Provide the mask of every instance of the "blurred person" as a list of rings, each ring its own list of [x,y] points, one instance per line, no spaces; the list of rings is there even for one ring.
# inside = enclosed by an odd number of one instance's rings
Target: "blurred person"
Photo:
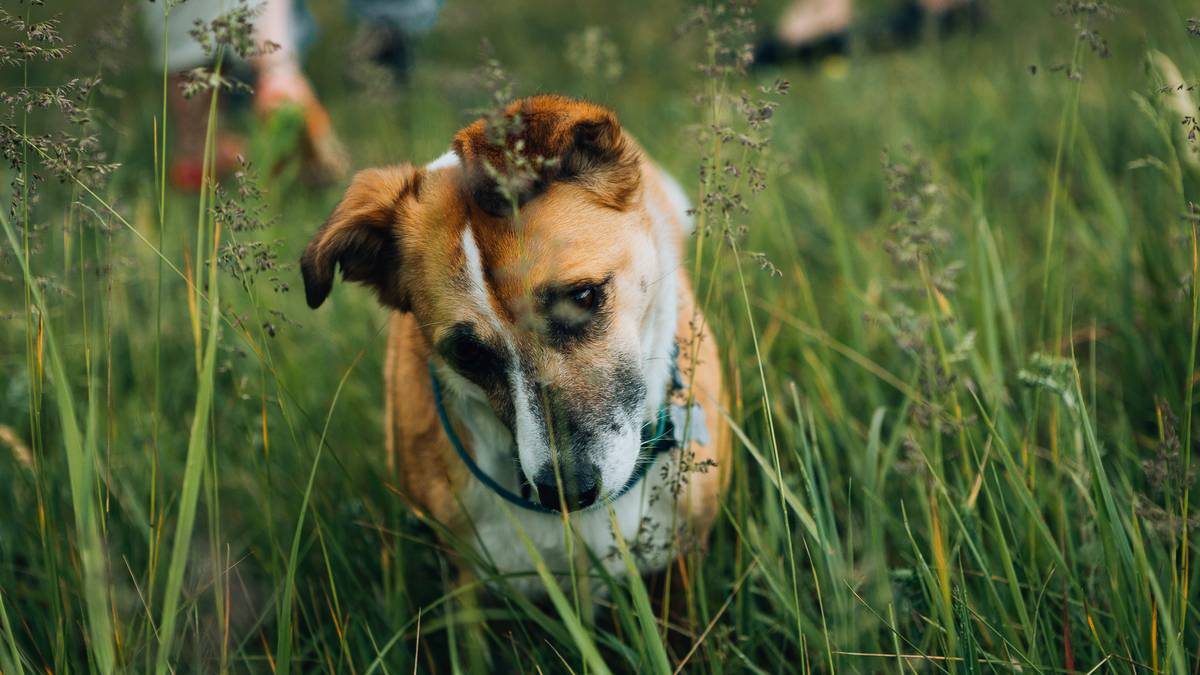
[[[299,140],[305,174],[318,182],[342,179],[349,167],[348,157],[333,128],[329,114],[320,101],[301,64],[301,54],[316,34],[315,24],[301,2],[294,0],[264,0],[255,26],[256,40],[278,46],[248,62],[255,75],[254,109],[263,120],[288,107],[297,107],[304,120]],[[172,6],[165,25],[168,63],[173,73],[167,98],[173,122],[174,154],[168,173],[173,184],[180,189],[199,190],[202,180],[204,147],[209,101],[206,96],[184,97],[182,89],[187,71],[207,64],[208,55],[190,33],[197,22],[209,23],[228,8],[229,0],[191,0]],[[409,47],[412,37],[433,27],[443,0],[348,0],[347,10],[360,21],[356,42],[365,46],[366,54],[403,78],[411,62]],[[217,130],[213,172],[218,178],[234,169],[246,146],[243,139],[225,130]],[[164,28],[161,5],[146,4],[146,22],[161,43]]]
[[[754,60],[758,66],[789,61],[813,62],[829,56],[848,54],[850,46],[850,37],[854,16],[854,0],[791,0],[780,16],[773,35],[756,46]],[[977,9],[978,3],[971,0],[909,0],[880,25],[871,27],[866,36],[869,43],[876,48],[911,43],[919,36],[927,22],[932,21],[941,27],[948,28],[959,23]]]

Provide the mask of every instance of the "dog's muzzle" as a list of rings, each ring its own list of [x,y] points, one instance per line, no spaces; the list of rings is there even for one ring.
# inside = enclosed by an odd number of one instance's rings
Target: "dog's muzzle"
[[[586,508],[596,503],[600,494],[600,468],[592,462],[585,462],[569,468],[561,467],[557,477],[553,465],[545,466],[537,472],[532,488],[539,503],[547,509],[562,510],[565,504],[567,511]]]

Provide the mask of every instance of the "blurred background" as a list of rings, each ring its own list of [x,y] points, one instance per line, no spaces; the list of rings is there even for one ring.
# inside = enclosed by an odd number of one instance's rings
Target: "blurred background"
[[[857,2],[848,24],[796,42],[783,30],[790,3],[432,1],[422,16],[391,23],[340,0],[308,3],[295,28],[297,72],[233,59],[258,16],[229,0],[227,19],[202,27],[211,51],[193,64],[161,58],[195,38],[164,27],[159,2],[7,2],[0,12],[0,191],[6,200],[0,249],[0,672],[659,672],[983,672],[1196,672],[1200,667],[1192,455],[1197,312],[1198,140],[1199,10],[1185,2],[975,1],[950,19],[896,0]],[[356,169],[398,162],[427,163],[445,151],[454,132],[506,98],[548,92],[587,98],[615,110],[626,130],[687,188],[712,239],[697,278],[734,393],[735,475],[710,543],[646,584],[654,608],[638,612],[636,582],[596,579],[606,592],[573,596],[570,610],[476,585],[459,591],[436,527],[402,505],[385,468],[381,375],[388,317],[366,290],[348,288],[316,313],[305,307],[296,260]]]

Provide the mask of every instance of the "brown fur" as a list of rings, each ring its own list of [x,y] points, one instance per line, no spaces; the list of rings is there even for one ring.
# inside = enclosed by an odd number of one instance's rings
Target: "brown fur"
[[[342,200],[306,249],[301,260],[305,281],[307,303],[314,308],[319,306],[332,289],[335,266],[341,266],[344,280],[360,282],[375,289],[382,303],[405,312],[409,307],[403,286],[393,273],[402,267],[392,238],[405,236],[402,225],[408,220],[408,211],[419,197],[422,172],[407,164],[396,167],[364,170],[356,175]]]
[[[512,150],[520,142],[523,156],[533,164],[531,175],[516,196],[520,207],[540,194],[554,181],[572,181],[584,184],[597,204],[621,211],[629,206],[639,185],[638,179],[640,154],[632,143],[627,140],[614,114],[599,106],[558,96],[547,95],[523,99],[509,105],[502,115],[509,124],[519,116],[518,130],[505,133],[503,139],[489,138],[488,120],[482,118],[455,134],[454,148],[467,170],[467,184],[476,203],[487,213],[498,216],[507,216],[512,206],[497,193],[496,182],[488,169],[510,176],[519,172],[511,163],[504,150]]]

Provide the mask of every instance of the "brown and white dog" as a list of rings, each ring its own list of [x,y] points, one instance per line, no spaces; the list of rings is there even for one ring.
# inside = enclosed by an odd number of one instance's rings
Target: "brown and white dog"
[[[308,305],[316,309],[331,292],[337,266],[345,279],[371,287],[392,313],[386,368],[388,465],[410,505],[450,528],[503,574],[534,569],[517,527],[527,535],[552,571],[569,566],[561,509],[566,508],[574,531],[616,576],[624,572],[609,518],[609,506],[643,573],[662,568],[686,544],[704,536],[717,513],[720,493],[728,479],[729,433],[720,411],[722,396],[720,366],[681,262],[684,240],[692,229],[685,193],[675,181],[645,156],[607,108],[556,96],[538,96],[514,102],[504,114],[511,126],[499,139],[482,119],[457,133],[452,150],[423,168],[403,165],[361,171],[301,259]],[[667,452],[650,452],[644,430],[664,428],[679,441]],[[544,158],[520,179],[517,151],[525,158]],[[517,583],[527,592],[537,592],[538,580]]]

